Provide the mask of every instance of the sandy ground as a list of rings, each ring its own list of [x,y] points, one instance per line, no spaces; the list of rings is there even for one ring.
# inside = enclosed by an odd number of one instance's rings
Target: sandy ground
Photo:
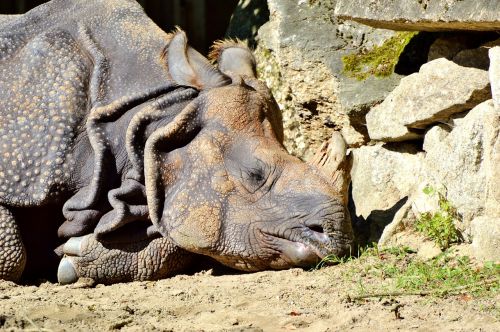
[[[192,275],[180,275],[170,279],[152,282],[138,282],[108,286],[100,285],[90,286],[80,282],[76,285],[64,286],[46,282],[36,286],[21,286],[0,280],[0,330],[13,331],[21,330],[44,331],[99,331],[108,330],[141,331],[344,331],[500,331],[498,310],[499,297],[474,299],[467,296],[454,296],[442,299],[428,297],[406,296],[395,299],[375,299],[351,302],[345,296],[354,294],[356,285],[340,277],[343,266],[337,265],[314,271],[305,271],[298,269],[247,274],[231,274],[219,275],[218,271],[208,270]],[[400,317],[396,317],[395,307]]]

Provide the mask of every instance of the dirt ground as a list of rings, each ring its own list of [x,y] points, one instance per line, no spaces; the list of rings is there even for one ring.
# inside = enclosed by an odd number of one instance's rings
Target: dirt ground
[[[416,296],[406,296],[393,299],[375,299],[351,302],[346,296],[355,294],[356,285],[340,277],[344,266],[336,265],[313,271],[305,271],[298,269],[283,271],[271,271],[248,274],[222,274],[211,269],[192,275],[181,275],[165,280],[150,282],[137,282],[107,286],[81,283],[65,286],[44,282],[37,286],[21,286],[0,280],[0,330],[13,331],[23,330],[42,331],[99,331],[108,330],[141,331],[344,331],[500,331],[498,305],[500,297],[475,299],[467,296],[454,296],[442,299]]]

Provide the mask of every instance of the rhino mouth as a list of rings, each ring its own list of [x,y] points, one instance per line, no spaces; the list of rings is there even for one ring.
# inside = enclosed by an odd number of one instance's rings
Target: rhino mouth
[[[335,231],[329,232],[325,232],[321,226],[316,224],[305,225],[289,228],[283,232],[273,233],[275,232],[262,232],[265,242],[272,245],[274,249],[280,253],[284,260],[293,266],[304,267],[309,267],[318,263],[326,256],[332,254],[339,256],[345,255],[349,253],[351,242],[345,235]]]

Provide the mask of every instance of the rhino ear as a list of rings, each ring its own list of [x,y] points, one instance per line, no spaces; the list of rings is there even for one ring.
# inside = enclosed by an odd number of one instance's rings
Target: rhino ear
[[[163,236],[167,236],[168,232],[166,225],[161,222],[163,211],[165,195],[171,187],[178,175],[179,165],[169,159],[169,153],[174,150],[184,146],[195,137],[202,127],[201,118],[198,111],[199,107],[196,101],[193,101],[184,108],[169,124],[154,131],[146,141],[144,152],[144,169],[147,203],[149,211],[149,217],[155,227]]]
[[[187,38],[185,34],[182,30],[177,30],[173,35],[166,49],[166,54],[169,71],[173,79],[179,84],[193,87],[200,89],[212,88],[229,84],[231,80],[212,66],[206,58],[187,44]]]
[[[218,63],[218,67],[224,74],[232,76],[231,73],[242,76],[246,76],[256,78],[256,61],[250,49],[239,40],[223,40],[215,43],[212,47],[209,55],[209,59]]]

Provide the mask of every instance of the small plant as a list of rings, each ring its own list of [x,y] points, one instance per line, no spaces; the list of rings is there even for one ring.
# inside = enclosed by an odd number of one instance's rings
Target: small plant
[[[426,186],[423,191],[426,195],[433,196],[437,195],[438,198],[439,210],[431,213],[431,212],[422,213],[416,223],[416,230],[433,240],[442,250],[449,248],[450,244],[460,242],[462,238],[460,233],[455,226],[454,222],[459,220],[459,216],[456,210],[443,194],[432,187]]]
[[[355,294],[348,294],[351,300],[382,297],[389,297],[411,295],[444,297],[442,296],[466,294],[478,297],[497,293],[500,289],[500,264],[488,262],[481,266],[476,265],[466,256],[456,257],[446,251],[431,260],[420,260],[411,249],[403,247],[386,248],[368,247],[362,251],[357,259],[348,258],[343,267],[343,277],[350,281],[356,288]]]
[[[312,269],[320,269],[326,266],[340,264],[349,262],[354,261],[357,259],[363,259],[369,257],[383,257],[387,253],[395,256],[401,258],[405,256],[409,253],[415,253],[411,249],[405,246],[386,248],[381,252],[379,251],[378,244],[374,242],[364,247],[358,247],[357,255],[352,253],[350,255],[342,257],[332,254],[326,256]]]
[[[366,80],[369,76],[384,77],[389,76],[393,73],[401,54],[409,42],[418,32],[398,32],[381,46],[376,46],[370,50],[366,50],[358,54],[353,54],[342,57],[344,68],[343,70],[346,76],[355,78],[359,80]]]
[[[336,256],[338,255],[330,254],[321,259],[317,264],[317,265],[312,268],[313,270],[316,269],[320,269],[326,266],[339,264],[341,263],[345,263],[347,260],[347,258],[341,257],[343,258]]]
[[[491,263],[486,264],[481,268],[477,268],[472,265],[468,256],[456,257],[451,257],[445,253],[429,261],[414,260],[409,263],[406,268],[395,272],[392,276],[395,280],[397,288],[404,289],[410,291],[417,292],[423,289],[427,289],[432,293],[436,295],[444,295],[464,289],[473,294],[479,295],[490,289],[497,292],[499,286],[498,273],[500,273],[500,265]]]
[[[345,263],[355,258],[352,254],[347,256],[342,257],[338,257],[338,256],[334,254],[330,254],[321,259],[312,269],[315,270],[320,269],[326,266],[334,265],[338,264]]]

